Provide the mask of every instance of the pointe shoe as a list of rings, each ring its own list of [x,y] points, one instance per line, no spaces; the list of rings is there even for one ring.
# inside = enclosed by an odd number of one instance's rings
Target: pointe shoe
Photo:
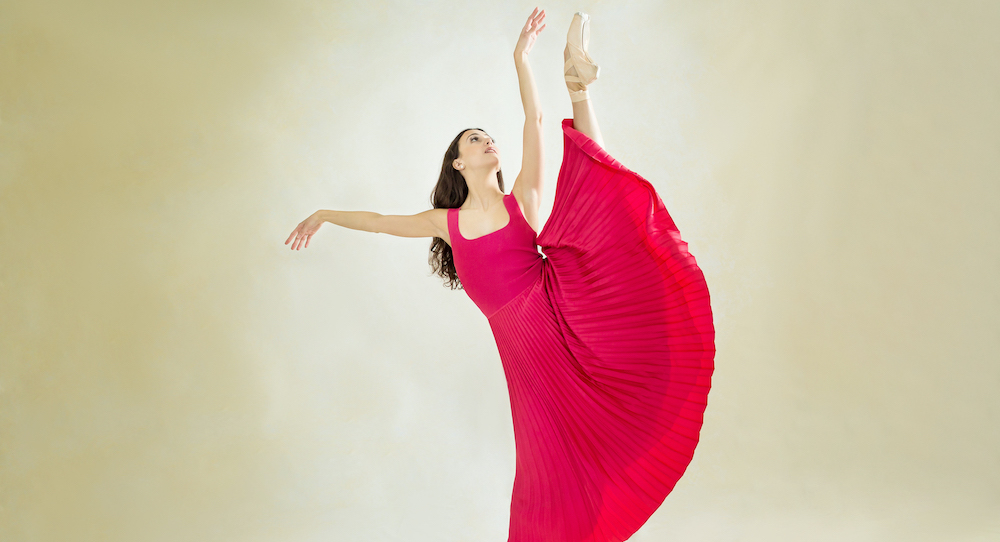
[[[574,16],[568,33],[565,53],[566,57],[564,67],[565,79],[573,102],[589,99],[586,87],[597,79],[599,72],[599,67],[588,54],[587,49],[589,42],[589,15],[578,11]]]

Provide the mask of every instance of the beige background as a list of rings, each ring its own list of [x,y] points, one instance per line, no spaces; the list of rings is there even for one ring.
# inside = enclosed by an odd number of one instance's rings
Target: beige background
[[[0,541],[504,541],[514,459],[505,381],[487,323],[464,293],[445,290],[426,268],[427,242],[324,227],[308,250],[292,253],[282,243],[295,225],[318,207],[408,213],[424,210],[448,141],[461,129],[479,125],[496,137],[511,174],[520,162],[520,107],[511,55],[528,3],[374,2],[52,2],[0,1]],[[571,113],[561,80],[562,46],[572,11],[587,10],[593,16],[591,49],[603,72],[592,91],[610,153],[654,183],[707,274],[718,321],[717,369],[699,453],[672,495],[633,541],[983,541],[1000,539],[1000,241],[1000,3],[989,1],[668,2],[550,2],[548,26],[532,55],[546,116],[547,173],[554,183],[561,155],[560,119]]]

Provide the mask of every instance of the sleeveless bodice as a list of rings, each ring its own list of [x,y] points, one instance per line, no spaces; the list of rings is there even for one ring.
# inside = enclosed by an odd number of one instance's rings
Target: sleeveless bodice
[[[537,235],[524,218],[514,195],[504,195],[503,201],[509,216],[508,224],[497,231],[472,239],[465,239],[459,231],[459,209],[448,209],[448,227],[456,270],[466,292],[488,318],[540,278],[542,267],[542,257],[538,251],[536,243]]]

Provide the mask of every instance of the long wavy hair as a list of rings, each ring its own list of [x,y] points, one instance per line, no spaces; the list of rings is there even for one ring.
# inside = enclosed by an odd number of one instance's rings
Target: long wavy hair
[[[478,128],[471,128],[462,131],[453,139],[444,156],[439,178],[430,196],[432,208],[458,208],[463,204],[468,195],[468,187],[464,178],[459,171],[453,167],[453,161],[459,157],[459,142],[463,134],[470,130],[486,131]],[[442,238],[436,237],[431,242],[428,260],[433,272],[440,276],[444,279],[444,285],[452,289],[463,289],[455,267],[452,249]],[[499,189],[504,192],[504,184],[502,174],[499,170],[497,176]]]

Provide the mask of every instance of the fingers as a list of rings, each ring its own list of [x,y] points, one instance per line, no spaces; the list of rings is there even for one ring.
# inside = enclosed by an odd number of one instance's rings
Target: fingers
[[[547,26],[543,23],[545,16],[544,10],[540,15],[538,19],[534,23],[536,27],[534,32],[537,35]]]
[[[543,23],[545,16],[545,10],[540,10],[536,7],[528,19],[523,30],[524,33],[530,33],[533,28],[535,33],[540,32],[544,25],[540,28],[534,28]]]
[[[529,16],[523,28],[522,32],[527,32],[530,27],[532,23],[533,18],[535,17],[538,11],[538,10],[537,6],[534,11]]]
[[[294,250],[298,241],[298,238],[301,234],[301,224],[294,229],[286,240],[284,244],[289,245],[287,244],[292,243],[290,249]]]
[[[296,241],[293,246],[293,250],[300,250],[308,246],[308,241],[310,236],[305,235],[301,235]]]
[[[299,250],[307,247],[312,236],[311,234],[307,234],[301,231],[301,226],[294,229],[284,244],[292,243],[290,247],[291,250]]]

